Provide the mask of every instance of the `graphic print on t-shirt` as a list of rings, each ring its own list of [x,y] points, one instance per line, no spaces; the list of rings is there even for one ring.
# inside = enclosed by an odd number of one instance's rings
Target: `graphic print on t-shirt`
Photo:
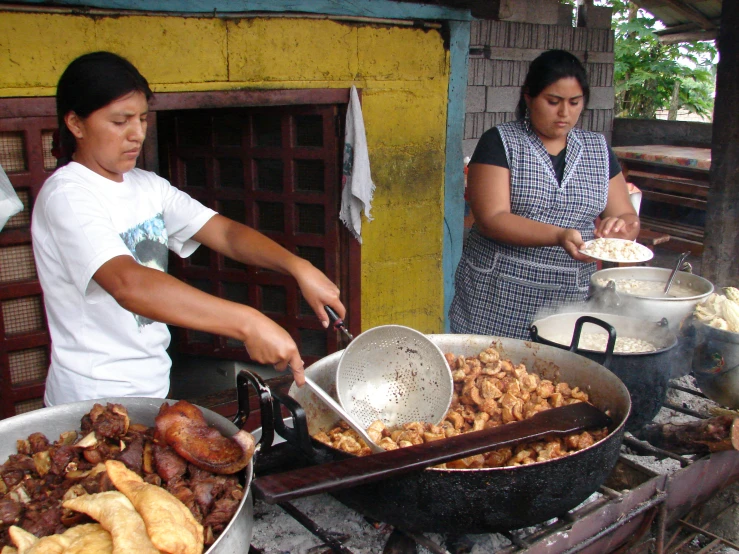
[[[167,273],[168,264],[168,237],[162,214],[160,213],[152,218],[139,224],[134,227],[123,232],[120,236],[138,263]],[[132,313],[137,322],[139,329],[154,322],[151,319]]]

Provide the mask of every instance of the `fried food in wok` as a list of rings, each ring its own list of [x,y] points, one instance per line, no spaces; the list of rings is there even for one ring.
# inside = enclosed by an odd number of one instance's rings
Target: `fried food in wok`
[[[143,518],[124,494],[117,491],[108,491],[90,495],[85,495],[64,501],[63,506],[86,514],[98,521],[103,528],[111,534],[113,548],[113,554],[135,553],[146,554],[159,554],[159,550],[154,545],[149,537]]]
[[[456,356],[450,353],[445,354],[453,375],[455,390],[450,410],[439,425],[417,422],[408,423],[397,429],[387,429],[381,421],[374,422],[368,429],[369,436],[386,451],[498,426],[531,417],[541,411],[578,402],[588,402],[588,395],[577,387],[571,388],[566,382],[555,383],[528,372],[523,364],[515,365],[509,360],[502,360],[497,350],[490,348],[473,357]],[[607,436],[608,429],[575,434],[565,437],[528,443],[512,448],[506,447],[437,466],[448,469],[468,469],[525,465],[565,456],[589,446]],[[316,433],[313,438],[335,448],[358,456],[369,455],[371,451],[364,442],[345,422],[341,422],[329,431]]]
[[[164,489],[144,482],[141,477],[127,468],[122,462],[111,460],[105,462],[108,474],[116,488],[128,498],[143,519],[149,538],[158,550],[171,554],[200,554],[203,549],[203,527],[197,522],[184,504]]]

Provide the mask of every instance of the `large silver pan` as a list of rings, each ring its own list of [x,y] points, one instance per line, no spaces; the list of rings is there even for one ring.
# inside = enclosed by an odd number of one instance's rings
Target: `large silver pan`
[[[7,460],[8,456],[16,453],[16,440],[27,438],[33,432],[41,432],[52,442],[57,439],[62,432],[80,429],[81,418],[90,411],[95,403],[105,404],[109,402],[123,405],[127,410],[131,422],[154,427],[154,420],[164,402],[174,403],[174,400],[126,397],[77,402],[38,410],[16,416],[0,421],[0,462]],[[254,525],[253,512],[253,497],[249,489],[253,475],[253,462],[250,463],[244,471],[244,486],[245,494],[233,518],[213,545],[207,550],[205,554],[242,554],[249,550]],[[239,429],[225,417],[205,408],[200,408],[208,424],[214,427],[227,436],[235,434]]]

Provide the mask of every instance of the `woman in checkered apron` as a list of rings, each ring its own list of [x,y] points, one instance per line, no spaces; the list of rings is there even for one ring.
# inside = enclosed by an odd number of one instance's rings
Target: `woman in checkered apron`
[[[528,329],[539,310],[585,300],[595,263],[578,251],[586,241],[599,237],[635,238],[640,230],[638,217],[630,201],[626,183],[615,156],[602,135],[574,128],[588,100],[589,88],[584,67],[574,55],[561,50],[552,50],[544,53],[532,62],[521,92],[517,121],[502,124],[484,133],[469,164],[468,197],[475,221],[456,272],[455,294],[450,310],[451,331],[455,333],[495,335],[524,339],[529,338]],[[600,219],[597,229],[594,222],[599,215]]]

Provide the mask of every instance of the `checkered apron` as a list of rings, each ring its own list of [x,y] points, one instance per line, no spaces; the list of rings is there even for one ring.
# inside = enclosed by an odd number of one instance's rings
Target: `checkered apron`
[[[529,340],[528,329],[540,310],[585,300],[590,278],[596,268],[594,263],[586,264],[574,260],[560,247],[519,247],[497,242],[484,236],[474,226],[469,234],[455,277],[455,294],[449,312],[452,333],[492,335]],[[554,168],[545,146],[525,121],[517,121],[498,126],[511,173],[511,213],[537,221],[579,230],[585,242],[594,238],[594,220],[606,208],[609,180],[609,158],[605,138],[599,134],[573,128],[568,135],[564,175],[561,185],[557,180]]]

